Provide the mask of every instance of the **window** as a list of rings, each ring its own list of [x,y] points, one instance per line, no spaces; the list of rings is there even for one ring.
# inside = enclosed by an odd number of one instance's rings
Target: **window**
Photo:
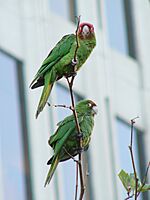
[[[30,182],[29,167],[27,151],[25,151],[26,147],[24,142],[26,131],[25,123],[23,115],[25,110],[20,106],[23,106],[23,99],[19,90],[22,85],[20,76],[17,75],[21,74],[21,66],[18,66],[19,62],[15,59],[1,51],[0,52],[0,67],[1,71],[0,86],[0,114],[1,112],[0,119],[0,160],[1,166],[0,164],[2,174],[0,182],[2,182],[2,190],[4,199],[17,200],[15,199],[27,200],[27,199],[31,200]],[[28,167],[28,171],[26,170]]]
[[[118,151],[120,163],[120,170],[123,169],[127,172],[129,173],[133,173],[133,168],[131,163],[131,159],[129,149],[128,147],[130,143],[130,135],[131,129],[130,125],[129,125],[123,121],[121,119],[117,118],[117,129],[118,147]],[[143,133],[137,129],[135,128],[134,127],[133,142],[133,150],[136,168],[138,174],[141,179],[145,176],[144,175],[146,168],[144,152],[143,137],[142,138]],[[123,195],[122,199],[123,199],[127,196],[126,195],[124,188],[122,189],[123,193],[122,195]],[[147,194],[145,194],[144,199],[141,194],[139,199],[142,199],[147,200]]]
[[[105,6],[106,10],[107,26],[108,34],[108,38],[110,46],[115,49],[126,55],[131,55],[129,56],[135,57],[134,41],[132,25],[133,25],[132,18],[131,6],[131,2],[127,0],[113,0],[115,1],[110,0],[106,0]]]
[[[54,10],[54,12],[68,20],[70,20],[74,22],[75,22],[76,10],[76,1],[74,0],[62,0],[58,2],[59,1],[54,0],[50,0],[50,7],[53,12]]]
[[[83,166],[84,172],[83,170],[84,182],[86,190],[85,195],[85,199],[93,199],[91,200],[95,199],[94,197],[94,193],[92,181],[92,172],[91,161],[90,146],[88,150],[89,151],[84,152],[82,155],[82,160]]]

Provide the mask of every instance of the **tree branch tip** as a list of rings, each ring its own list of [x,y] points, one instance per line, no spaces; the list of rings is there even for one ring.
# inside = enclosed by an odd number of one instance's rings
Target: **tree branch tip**
[[[76,16],[78,15],[76,15],[75,17],[79,22],[81,18],[81,15]]]
[[[137,116],[135,117],[132,119],[131,118],[131,123],[134,124],[137,119],[141,117]]]
[[[69,109],[73,111],[76,110],[71,106],[69,106]]]
[[[83,137],[83,133],[80,131],[79,133],[78,131],[77,137],[80,139],[84,138]]]
[[[51,105],[48,101],[47,104],[48,106],[52,106]]]
[[[91,175],[90,174],[87,170],[86,175],[87,176]]]
[[[76,76],[72,76],[70,81],[69,77],[65,76],[67,77],[65,77],[68,83],[70,93],[71,101],[72,105],[70,107],[72,110],[74,116],[77,132],[81,132],[80,129],[80,125],[79,125],[77,113],[75,107],[75,103],[73,91],[73,84],[75,77]],[[84,183],[83,177],[81,157],[81,153],[78,154],[79,157],[77,162],[76,179],[76,185],[75,196],[75,200],[77,199],[77,195],[78,181],[78,168],[79,166],[80,182],[81,191],[80,189],[80,195],[79,199],[82,200],[83,198],[85,188]],[[80,21],[80,16],[77,18],[78,20],[76,31],[75,34],[76,32],[76,42],[77,44],[74,55],[74,60],[76,60],[77,51],[79,47],[78,36],[78,32]],[[82,144],[82,140],[80,138],[80,145],[82,148],[81,142]],[[76,71],[75,69],[76,65],[74,67],[74,71]]]

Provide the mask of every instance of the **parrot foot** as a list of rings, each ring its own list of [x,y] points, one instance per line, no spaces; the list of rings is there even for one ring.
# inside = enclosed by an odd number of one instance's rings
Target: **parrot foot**
[[[78,164],[82,163],[78,160],[74,159],[74,163],[75,162]]]
[[[73,67],[77,65],[78,63],[77,57],[75,60],[73,57],[71,64]]]
[[[77,74],[77,72],[75,71],[71,72],[70,71],[69,77],[75,77]]]
[[[78,162],[78,160],[77,160],[67,151],[65,147],[63,147],[63,148],[66,153],[66,155],[67,153],[69,157],[70,155],[70,157],[74,162]]]
[[[79,153],[81,153],[85,150],[84,149],[83,147],[79,147],[78,150]]]
[[[72,71],[74,72],[70,72],[70,73],[65,75],[66,78],[74,77],[78,74],[77,73],[76,71]]]
[[[81,141],[80,147],[78,147],[78,153],[82,153],[84,151],[84,147],[83,149],[82,145],[83,133],[81,132],[80,131],[77,135],[77,139],[78,139],[80,143]]]
[[[77,74],[78,73],[74,71],[73,73],[72,71],[72,77],[75,77]]]
[[[81,132],[80,131],[77,135],[77,137],[79,140],[83,138],[83,133]]]

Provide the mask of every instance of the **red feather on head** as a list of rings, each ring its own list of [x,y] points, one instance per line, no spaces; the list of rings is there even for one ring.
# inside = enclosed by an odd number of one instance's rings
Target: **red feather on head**
[[[79,27],[79,35],[82,31],[84,26],[88,26],[91,33],[95,32],[94,31],[94,26],[92,24],[85,22],[84,22],[80,24]]]

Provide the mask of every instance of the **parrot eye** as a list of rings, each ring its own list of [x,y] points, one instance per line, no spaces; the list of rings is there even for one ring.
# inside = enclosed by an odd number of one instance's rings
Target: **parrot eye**
[[[83,31],[82,30],[81,26],[80,28],[79,26],[79,32]]]
[[[94,27],[92,26],[90,30],[92,31],[90,32],[94,32]]]
[[[91,109],[92,105],[90,102],[88,105]]]

